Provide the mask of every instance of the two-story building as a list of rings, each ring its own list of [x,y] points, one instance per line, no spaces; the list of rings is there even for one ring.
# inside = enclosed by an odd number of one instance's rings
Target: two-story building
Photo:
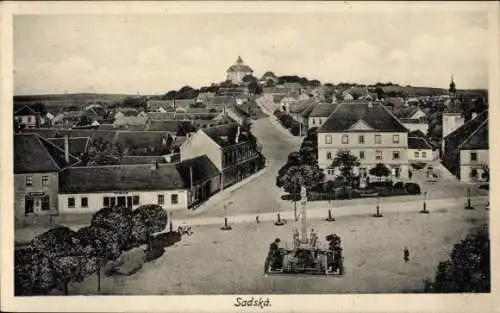
[[[489,149],[488,126],[488,112],[484,111],[449,134],[444,139],[444,145],[442,161],[443,165],[453,174],[461,180],[465,182],[483,180],[484,166],[489,166]]]
[[[386,109],[382,104],[374,102],[361,100],[352,100],[354,101],[341,103],[318,130],[318,161],[319,167],[325,170],[326,179],[331,179],[339,175],[338,169],[330,167],[337,152],[341,149],[347,149],[358,158],[361,165],[354,170],[362,176],[368,175],[370,169],[380,162],[391,168],[394,177],[406,178],[408,174],[408,131],[391,112]]]
[[[317,128],[321,127],[326,121],[331,114],[333,113],[337,106],[337,104],[327,103],[319,103],[313,106],[313,108],[309,115],[308,125],[309,129],[316,127]]]
[[[36,134],[28,133],[14,134],[14,206],[15,216],[17,220],[21,221],[32,215],[37,215],[54,214],[58,212],[57,200],[59,189],[59,172],[64,169],[78,163],[78,159],[69,153],[69,145],[67,139],[64,150],[48,140]]]
[[[232,123],[198,130],[181,145],[181,160],[187,159],[203,155],[206,155],[215,165],[221,173],[221,189],[226,188],[248,177],[263,168],[265,161],[261,153],[261,149],[257,142],[256,138],[250,133],[245,131],[241,131],[240,125],[236,123]]]

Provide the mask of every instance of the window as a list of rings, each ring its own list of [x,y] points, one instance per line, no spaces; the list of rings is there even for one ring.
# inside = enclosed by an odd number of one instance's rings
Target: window
[[[171,203],[174,204],[178,204],[178,195],[176,194],[172,194],[171,197]]]
[[[116,198],[114,197],[110,197],[110,205],[111,207],[115,207],[116,205]]]
[[[84,208],[88,208],[88,198],[86,197],[82,197],[81,200],[81,207]]]
[[[75,206],[75,199],[74,197],[70,197],[69,199],[68,197],[68,208],[74,208]]]
[[[49,211],[50,209],[50,207],[49,196],[43,196],[41,199],[41,210],[44,211]]]
[[[313,118],[312,122],[314,122],[311,124],[315,125],[316,124],[315,121],[317,121]]]
[[[140,200],[139,196],[133,196],[133,205],[139,205]]]
[[[42,176],[42,185],[48,185],[48,176]]]
[[[393,143],[399,143],[399,135],[393,135]]]
[[[348,136],[349,135],[342,135],[342,144],[347,144],[349,143]]]
[[[32,119],[31,116],[28,116],[27,118],[27,122],[30,123],[31,123]]]
[[[375,135],[375,144],[381,144],[381,135]]]
[[[420,152],[416,151],[415,150],[414,155],[415,158],[419,158],[419,153]]]
[[[327,171],[328,175],[333,175],[334,173],[334,169],[328,169]]]
[[[110,205],[110,198],[108,197],[104,197],[103,200],[103,207],[109,207]]]
[[[32,176],[27,176],[25,180],[26,182],[26,186],[32,186],[33,179]]]
[[[163,205],[164,203],[164,195],[158,195],[158,203],[159,205]]]
[[[332,155],[331,152],[327,152],[327,156],[325,157],[329,160],[332,159]]]
[[[421,156],[422,154],[422,158],[426,158],[426,152],[424,151],[422,151]]]
[[[360,135],[358,138],[359,144],[363,144],[365,143],[365,139],[364,135]]]
[[[393,151],[393,160],[399,160],[400,156],[400,152],[398,151]]]
[[[382,160],[382,151],[380,150],[376,150],[376,160]]]
[[[470,155],[470,159],[472,162],[476,162],[477,160],[477,153],[475,152],[471,152]]]
[[[363,160],[365,159],[365,152],[364,151],[360,151],[359,156],[360,159]]]
[[[330,135],[326,135],[325,138],[325,144],[332,144],[332,136]]]

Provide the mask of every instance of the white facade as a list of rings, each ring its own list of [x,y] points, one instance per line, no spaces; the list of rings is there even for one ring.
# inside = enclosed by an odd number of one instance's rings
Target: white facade
[[[408,140],[407,133],[394,133],[361,131],[359,132],[333,133],[318,133],[318,164],[320,168],[325,169],[325,174],[327,179],[333,179],[336,174],[332,169],[328,170],[338,150],[343,149],[349,149],[351,153],[358,158],[360,162],[359,171],[368,175],[368,171],[378,163],[382,163],[400,173],[394,173],[399,177],[404,178],[408,177]]]
[[[20,125],[25,125],[26,128],[33,128],[37,127],[37,115],[20,115],[15,117]]]
[[[140,205],[157,204],[168,210],[188,209],[188,190],[159,190],[157,191],[142,191],[108,192],[83,193],[75,194],[58,194],[58,208],[60,213],[90,213],[95,212],[106,206],[110,206],[121,203],[125,206],[130,206],[129,201],[133,209],[137,209]],[[105,197],[110,201],[105,203]]]
[[[478,181],[482,181],[483,165],[489,165],[489,150],[460,150],[460,180],[463,182]],[[475,170],[477,174],[475,178],[470,174]]]
[[[431,149],[408,149],[408,161],[411,162],[429,162],[437,159],[437,151],[435,152]]]
[[[425,112],[424,112],[420,109],[419,109],[408,118],[412,119],[416,119],[425,118],[426,116]]]
[[[442,128],[443,134],[442,138],[444,138],[449,134],[460,127],[464,124],[464,119],[461,115],[460,113],[443,113],[443,123]]]
[[[409,132],[413,132],[414,131],[419,130],[423,133],[426,134],[428,133],[429,125],[426,123],[406,123],[402,122],[403,126],[409,130]]]
[[[316,127],[318,128],[322,126],[328,119],[328,116],[324,117],[309,117],[308,121],[308,125],[309,129],[312,128]]]

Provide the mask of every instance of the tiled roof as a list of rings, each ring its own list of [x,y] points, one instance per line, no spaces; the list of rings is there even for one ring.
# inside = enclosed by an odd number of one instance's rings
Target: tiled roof
[[[162,131],[119,131],[114,144],[118,145],[123,148],[126,147],[137,150],[154,148],[156,152],[160,152],[161,148],[165,148],[169,147],[171,141],[171,137],[168,132]]]
[[[124,165],[141,164],[150,164],[153,162],[162,163],[166,163],[164,157],[162,156],[133,156],[126,155],[122,156],[120,164]]]
[[[319,103],[314,106],[314,107],[309,116],[312,117],[327,117],[336,109],[337,105],[338,104],[323,103]]]
[[[175,116],[175,112],[147,112],[148,115],[151,120],[170,120],[174,119]]]
[[[107,166],[85,167],[77,167],[69,168],[61,172],[59,180],[61,193],[76,193],[99,192],[126,191],[143,191],[166,190],[174,190],[185,189],[186,185],[183,178],[173,164],[158,164],[157,169],[151,169],[151,164],[140,164],[138,165],[121,165]]]
[[[36,112],[27,105],[24,105],[23,107],[16,111],[15,111],[14,115],[19,116],[28,116],[37,115],[38,113]]]
[[[36,134],[30,133],[25,134],[14,134],[14,174],[32,173],[55,172],[79,162],[77,158],[70,154],[70,162],[66,162],[64,150],[53,144],[46,139]]]
[[[79,156],[87,151],[87,149],[90,139],[90,137],[73,137],[68,140],[70,154],[77,156]],[[48,140],[57,146],[61,149],[64,149],[64,138],[49,138]]]
[[[203,155],[198,157],[190,159],[185,160],[176,164],[177,169],[184,180],[185,186],[190,186],[191,182],[191,177],[190,168],[192,168],[192,176],[193,184],[217,177],[221,173],[217,168],[210,160],[206,155]]]
[[[422,122],[420,119],[404,118],[400,118],[400,120],[402,123],[415,124],[427,124],[426,122]]]
[[[309,99],[305,100],[300,100],[294,103],[289,106],[289,112],[292,113],[300,113],[312,106],[316,103],[315,100]]]
[[[417,129],[418,130],[413,131],[408,134],[409,137],[415,137],[426,138],[426,136],[421,130]]]
[[[234,123],[218,126],[202,129],[201,130],[215,142],[222,147],[230,146],[235,144],[236,134],[237,134],[238,124]],[[241,131],[238,142],[246,142],[254,139],[251,134],[244,135]]]
[[[461,144],[459,148],[463,150],[485,150],[489,149],[488,125],[488,119],[487,119]]]
[[[423,138],[417,137],[408,137],[408,149],[417,149],[421,150],[423,149],[432,150],[432,146]]]
[[[339,104],[335,110],[330,116],[323,126],[317,131],[322,132],[333,132],[348,131],[350,127],[360,120],[362,120],[372,128],[379,132],[409,132],[399,121],[399,120],[382,105],[375,102],[372,103],[368,101],[353,101]]]
[[[180,126],[185,122],[177,120],[151,120],[147,129],[149,131],[163,131],[175,133],[177,132],[179,126]]]

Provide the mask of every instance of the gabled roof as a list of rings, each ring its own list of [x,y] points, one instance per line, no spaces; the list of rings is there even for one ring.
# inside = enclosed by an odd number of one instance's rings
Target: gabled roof
[[[64,150],[55,145],[46,139],[34,133],[29,133],[25,134],[14,134],[14,174],[31,173],[58,172],[62,169],[75,164],[79,162],[79,159],[70,154],[70,162],[65,162],[65,154]]]
[[[30,107],[28,105],[24,105],[23,107],[16,111],[15,111],[14,115],[17,116],[31,116],[39,114],[36,112]]]
[[[426,138],[426,136],[421,130],[417,129],[418,130],[413,131],[408,134],[409,137],[415,137]]]
[[[336,109],[337,105],[338,104],[324,103],[319,103],[314,106],[314,107],[309,116],[312,117],[327,117]]]
[[[69,147],[69,151],[71,155],[79,156],[87,151],[87,149],[90,139],[90,137],[71,137],[73,138],[68,138]],[[57,146],[61,149],[64,149],[64,138],[48,138],[48,140]]]
[[[119,131],[116,137],[115,144],[116,144],[123,148],[128,147],[132,149],[147,149],[154,148],[156,153],[160,153],[160,148],[168,148],[171,142],[171,137],[168,132],[162,131]]]
[[[457,145],[459,145],[476,131],[481,125],[485,121],[488,119],[488,112],[486,111],[477,115],[476,118],[472,119],[465,123],[454,131],[447,135],[444,139],[447,141],[453,142]]]
[[[137,165],[120,165],[106,166],[84,167],[75,167],[66,169],[60,173],[60,193],[77,193],[100,192],[125,191],[143,191],[166,190],[177,190],[187,188],[183,178],[178,171],[174,164],[158,164],[157,169],[151,169],[151,164],[141,164]]]
[[[178,129],[178,127],[185,123],[184,121],[174,120],[153,120],[149,122],[149,125],[147,129],[149,131],[165,131],[169,132],[176,133]]]
[[[408,149],[428,150],[432,150],[433,148],[424,138],[416,137],[408,137]]]
[[[253,70],[248,66],[244,64],[242,59],[240,58],[242,57],[238,57],[238,58],[235,64],[234,64],[228,68],[227,72],[253,72]]]
[[[197,182],[201,182],[219,176],[220,172],[214,164],[210,160],[206,155],[202,155],[191,159],[184,160],[176,164],[177,169],[184,180],[186,186],[191,186],[191,168],[192,170],[192,180],[194,186]]]
[[[485,150],[489,149],[488,125],[488,119],[487,119],[459,146],[459,149],[466,150]]]
[[[339,104],[333,113],[329,117],[325,123],[318,131],[323,133],[328,132],[334,132],[349,131],[352,125],[362,119],[366,124],[378,132],[409,132],[394,115],[381,104],[375,102],[363,101],[352,101]]]
[[[236,122],[231,124],[227,124],[203,129],[199,130],[202,131],[209,137],[217,144],[221,147],[225,147],[230,146],[236,144],[235,140],[237,132],[239,126]],[[241,130],[238,139],[238,143],[240,143],[254,140],[254,137],[250,133],[244,134]]]

